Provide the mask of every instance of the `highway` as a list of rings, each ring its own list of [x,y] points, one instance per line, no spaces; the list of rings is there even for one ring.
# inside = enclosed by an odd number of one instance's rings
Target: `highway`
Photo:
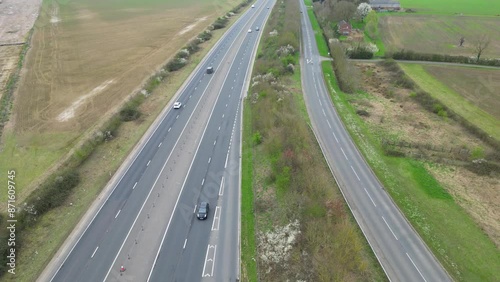
[[[66,248],[59,252],[39,278],[41,281],[236,281],[239,276],[240,129],[242,100],[248,88],[250,72],[261,32],[255,30],[256,25],[262,28],[275,1],[257,1],[254,8],[249,8],[224,35],[204,59],[175,96],[182,105],[181,109],[172,109],[173,100],[145,136],[130,158],[130,163],[124,164],[115,184],[99,206],[96,213],[87,215],[81,232],[74,231],[67,241]],[[195,218],[196,205],[201,201],[209,201],[211,209],[207,220],[201,221]],[[216,71],[207,75],[206,70],[210,65]]]
[[[358,151],[344,127],[330,99],[322,73],[320,58],[311,24],[308,17],[306,5],[301,0],[301,13],[302,53],[301,67],[302,73],[302,84],[307,108],[314,132],[329,166],[356,220],[390,281],[452,281],[447,273],[433,255],[393,202]]]

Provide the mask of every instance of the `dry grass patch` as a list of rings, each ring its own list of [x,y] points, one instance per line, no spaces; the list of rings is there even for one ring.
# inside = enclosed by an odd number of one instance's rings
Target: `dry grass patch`
[[[394,75],[379,65],[373,64],[356,64],[363,72],[365,84],[365,89],[369,94],[353,96],[353,102],[358,110],[363,109],[369,113],[362,118],[378,131],[384,133],[385,138],[393,141],[397,144],[407,144],[407,146],[396,146],[396,149],[405,155],[429,161],[427,168],[453,197],[458,204],[467,211],[496,244],[500,247],[500,210],[498,188],[500,181],[500,175],[499,171],[484,175],[479,175],[465,168],[473,158],[472,154],[478,148],[482,151],[481,155],[495,163],[500,162],[494,150],[466,130],[458,123],[450,119],[445,119],[422,108],[412,96],[412,91],[394,86],[393,79]]]

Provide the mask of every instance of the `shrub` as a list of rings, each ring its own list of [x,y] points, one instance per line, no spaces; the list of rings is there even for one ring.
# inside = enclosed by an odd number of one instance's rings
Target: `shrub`
[[[334,42],[330,44],[331,54],[333,59],[332,64],[334,68],[338,83],[341,90],[347,93],[354,93],[359,86],[359,75],[358,70],[354,68],[348,60],[344,50],[341,44]]]
[[[167,70],[171,72],[179,70],[187,64],[187,60],[182,58],[174,58],[167,63],[166,68]]]
[[[373,58],[374,53],[364,46],[360,45],[358,45],[358,46],[354,48],[348,49],[347,54],[348,57],[352,59],[369,59]]]
[[[226,17],[219,17],[212,25],[214,30],[219,29],[220,29],[224,28],[227,24],[228,22],[228,18]]]
[[[254,145],[258,145],[262,143],[262,134],[261,136],[260,132],[256,132],[252,137],[252,140]]]
[[[63,204],[72,191],[72,189],[78,185],[80,180],[79,175],[75,170],[66,170],[59,174],[53,176],[45,183],[31,194],[26,200],[19,215],[19,221],[23,226],[25,228],[34,224],[39,217],[48,211]]]

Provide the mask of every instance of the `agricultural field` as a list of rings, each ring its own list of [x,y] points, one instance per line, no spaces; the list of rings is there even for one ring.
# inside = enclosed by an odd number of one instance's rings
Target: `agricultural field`
[[[14,72],[17,65],[22,47],[26,40],[28,32],[32,27],[38,15],[38,9],[42,0],[4,0],[0,5],[0,98],[1,98],[5,90],[6,85],[10,76]]]
[[[482,0],[442,0],[438,1],[432,0],[400,0],[401,6],[406,9],[411,8],[420,13],[446,14],[451,15],[457,14],[472,15],[479,15],[500,16],[500,1]]]
[[[457,93],[468,101],[492,116],[500,123],[500,69],[486,69],[470,67],[447,66],[431,65],[422,65],[424,71],[425,71],[434,77],[452,90]]]
[[[447,66],[427,66],[416,64],[400,64],[403,70],[411,78],[425,91],[445,105],[454,112],[461,116],[500,142],[500,119],[497,117],[500,116],[499,103],[500,94],[497,89],[500,75],[500,70],[478,69],[467,67],[457,67],[451,68]],[[438,77],[434,77],[431,73],[436,73]],[[470,85],[462,86],[467,84],[470,81]],[[454,92],[453,88],[459,90]]]
[[[453,16],[439,15],[421,15],[415,14],[397,15],[391,14],[391,16],[383,16],[379,18],[379,30],[382,40],[388,51],[395,51],[403,49],[410,50],[422,53],[441,54],[472,56],[476,55],[474,44],[481,36],[485,35],[490,38],[490,43],[483,53],[482,58],[500,58],[500,17]],[[462,47],[458,47],[461,36],[465,38],[465,42]]]
[[[25,59],[22,74],[15,97],[12,115],[0,142],[0,170],[16,169],[18,173],[18,196],[22,198],[31,192],[33,180],[44,173],[74,146],[92,128],[112,114],[131,94],[140,89],[142,83],[191,39],[205,29],[218,17],[225,13],[241,2],[237,0],[219,0],[210,2],[198,0],[177,1],[139,0],[117,1],[54,1],[44,1],[33,32],[30,49]]]

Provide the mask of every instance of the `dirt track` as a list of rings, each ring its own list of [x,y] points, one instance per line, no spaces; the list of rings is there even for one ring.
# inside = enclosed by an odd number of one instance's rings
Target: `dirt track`
[[[0,4],[0,97],[2,96],[8,79],[10,75],[14,70],[18,60],[19,60],[19,53],[27,37],[28,32],[32,27],[37,17],[42,0],[2,0]]]

